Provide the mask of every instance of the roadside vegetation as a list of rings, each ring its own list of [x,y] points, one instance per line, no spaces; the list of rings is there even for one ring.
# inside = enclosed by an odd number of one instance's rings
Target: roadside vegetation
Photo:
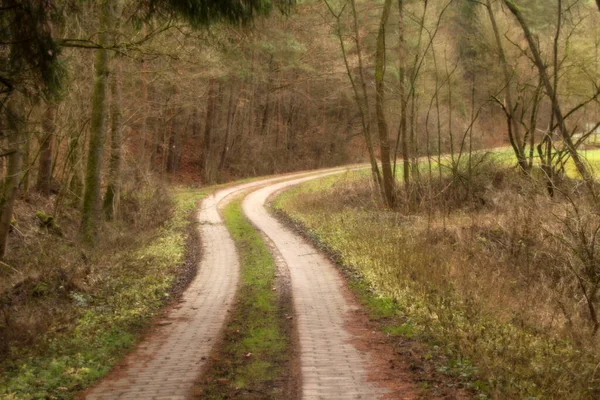
[[[209,370],[195,387],[195,397],[201,399],[227,399],[237,397],[248,399],[279,399],[291,396],[294,389],[291,379],[291,358],[293,354],[291,350],[291,303],[289,297],[285,299],[285,292],[278,284],[277,266],[264,239],[244,216],[240,198],[227,205],[224,211],[225,224],[232,234],[239,252],[241,268],[241,284],[236,296],[236,303],[226,327],[222,344],[217,348],[209,365]]]
[[[0,399],[69,399],[107,373],[138,339],[148,324],[166,302],[182,290],[194,271],[196,260],[186,258],[186,245],[197,247],[195,217],[198,201],[208,192],[195,189],[177,189],[171,193],[159,185],[155,187],[143,187],[123,194],[121,219],[118,224],[105,226],[95,246],[87,246],[76,229],[77,211],[68,209],[70,218],[60,218],[60,226],[52,219],[50,206],[45,207],[39,202],[23,202],[17,206],[15,228],[20,235],[18,244],[4,260],[0,271]]]
[[[600,184],[593,168],[599,166],[600,106],[600,0],[442,0],[438,1],[374,0],[0,0],[0,397],[67,398],[105,373],[165,301],[183,269],[186,220],[201,193],[181,191],[171,200],[166,187],[175,184],[211,185],[240,179],[368,161],[371,170],[344,181],[325,180],[282,196],[280,206],[331,248],[404,321],[389,331],[426,339],[448,354],[457,368],[491,397],[599,398],[600,265],[597,240],[600,233]],[[278,375],[249,356],[223,373],[227,382],[221,393]],[[272,275],[249,280],[247,297],[259,301],[256,317],[271,325],[270,300],[263,292]],[[262,323],[240,316],[240,332],[259,338],[259,327],[244,331],[244,324]],[[503,146],[503,160],[481,151]],[[238,237],[241,249],[262,245]],[[240,348],[226,350],[237,357]]]
[[[482,397],[587,399],[598,398],[600,391],[597,308],[599,304],[596,236],[600,222],[589,193],[581,181],[563,177],[556,185],[556,196],[548,197],[545,180],[538,168],[529,176],[507,165],[505,156],[478,154],[470,176],[466,162],[454,170],[447,164],[440,175],[427,176],[427,163],[420,164],[423,176],[410,192],[398,184],[396,209],[386,207],[368,175],[363,172],[309,182],[286,192],[276,199],[273,207],[283,212],[330,252],[348,271],[355,288],[378,317],[387,319],[386,333],[399,336],[401,341],[414,340],[429,343],[431,354],[442,354],[444,362],[438,370],[464,377]]]

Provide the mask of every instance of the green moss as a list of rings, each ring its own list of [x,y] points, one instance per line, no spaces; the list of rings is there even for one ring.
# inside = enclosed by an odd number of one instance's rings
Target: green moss
[[[263,238],[244,217],[240,201],[233,202],[224,209],[225,224],[232,234],[239,252],[241,267],[241,284],[237,297],[237,306],[233,313],[222,350],[223,356],[208,373],[209,377],[200,397],[212,399],[227,398],[234,391],[245,390],[249,393],[260,393],[261,398],[280,398],[281,389],[269,383],[282,380],[286,373],[285,368],[290,344],[285,329],[285,319],[279,301],[279,295],[273,289],[276,284],[276,264]]]

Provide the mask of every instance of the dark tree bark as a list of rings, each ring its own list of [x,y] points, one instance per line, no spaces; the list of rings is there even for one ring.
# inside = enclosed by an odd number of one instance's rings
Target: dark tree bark
[[[180,131],[177,125],[177,119],[174,114],[170,121],[169,128],[168,151],[166,171],[169,173],[175,173],[179,168],[180,142]]]
[[[410,157],[407,133],[407,111],[406,82],[406,65],[405,61],[407,56],[406,51],[405,35],[404,6],[404,0],[398,0],[399,12],[399,72],[399,95],[401,103],[401,112],[400,121],[396,143],[394,158],[394,167],[396,163],[399,141],[401,146],[403,161],[403,180],[407,191],[409,190],[410,180]],[[395,167],[394,169],[394,177],[395,175]]]
[[[19,148],[20,140],[20,122],[19,117],[16,113],[16,108],[13,103],[14,99],[9,99],[5,107],[7,125],[9,137],[9,150],[7,171],[0,195],[0,259],[6,255],[8,235],[10,230],[14,204],[17,194],[22,171],[21,164],[21,149]]]
[[[104,202],[104,208],[106,219],[111,220],[117,217],[120,203],[121,181],[122,142],[122,131],[123,129],[121,105],[121,93],[120,70],[115,68],[111,77],[110,89],[112,98],[110,107],[111,129],[111,151],[109,165],[109,175]]]
[[[55,121],[56,117],[57,105],[50,103],[47,106],[43,116],[42,127],[43,136],[40,145],[39,163],[36,189],[42,193],[49,194],[51,187],[53,151],[53,144],[55,135],[56,125]]]
[[[193,138],[197,138],[200,134],[201,127],[199,114],[198,107],[194,107],[194,109],[192,115],[192,136]]]
[[[24,171],[22,178],[22,193],[26,194],[29,192],[31,184],[31,170],[30,166],[31,154],[31,149],[32,145],[31,140],[31,133],[27,132],[23,132],[21,135],[23,143],[22,152],[22,163]],[[3,169],[2,165],[0,165],[0,177],[2,177]]]
[[[224,140],[219,162],[218,171],[221,172],[224,168],[226,159],[229,149],[229,145],[231,133],[233,126],[234,119],[237,111],[237,99],[235,91],[235,85],[233,82],[231,85],[231,90],[229,99],[228,110],[225,135]]]
[[[216,111],[217,93],[217,83],[215,79],[211,79],[207,100],[207,109],[205,126],[204,137],[204,179],[206,183],[212,182],[212,157],[213,125]]]

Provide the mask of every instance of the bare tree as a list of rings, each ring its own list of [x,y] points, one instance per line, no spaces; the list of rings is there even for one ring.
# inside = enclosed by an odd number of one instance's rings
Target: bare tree
[[[386,48],[386,42],[385,38],[386,32],[385,28],[389,18],[391,7],[391,0],[386,0],[383,7],[377,40],[376,63],[375,71],[376,85],[376,107],[380,147],[381,164],[383,176],[383,188],[386,203],[388,207],[393,208],[395,203],[395,186],[390,157],[390,140],[388,134],[388,127],[384,110],[385,92],[384,80],[385,76]]]

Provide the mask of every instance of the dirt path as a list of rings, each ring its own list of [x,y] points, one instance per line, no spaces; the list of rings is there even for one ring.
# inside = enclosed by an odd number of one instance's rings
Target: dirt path
[[[198,213],[203,249],[200,265],[196,276],[182,296],[181,304],[171,310],[163,321],[159,322],[157,329],[103,380],[96,386],[82,396],[88,400],[107,399],[185,399],[202,369],[227,318],[229,305],[233,302],[239,279],[239,266],[235,245],[218,212],[218,208],[225,205],[230,200],[232,194],[282,179],[277,177],[234,186],[217,192],[204,200]],[[289,175],[290,179],[302,174]]]
[[[300,344],[300,359],[302,379],[302,399],[373,399],[385,396],[387,391],[369,379],[370,368],[375,364],[367,354],[360,351],[354,344],[356,338],[355,331],[348,328],[356,308],[348,297],[343,280],[333,265],[311,245],[277,221],[265,208],[265,203],[270,195],[286,187],[315,178],[311,176],[283,182],[267,186],[247,196],[243,204],[244,211],[250,220],[271,239],[289,269]]]

